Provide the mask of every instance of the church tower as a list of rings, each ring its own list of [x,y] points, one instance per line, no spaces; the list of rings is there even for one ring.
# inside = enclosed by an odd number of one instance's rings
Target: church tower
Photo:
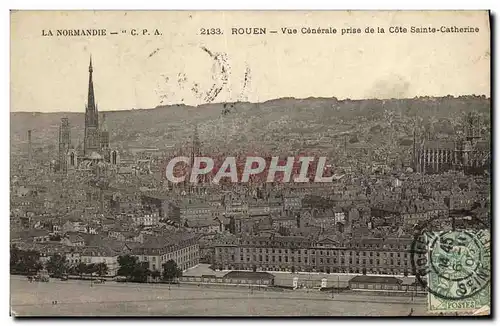
[[[61,118],[61,122],[59,130],[59,169],[62,172],[67,172],[67,158],[68,152],[71,148],[71,131],[69,122],[69,118]]]
[[[105,162],[106,162],[110,163],[111,159],[110,155],[109,136],[109,132],[107,126],[106,119],[106,115],[102,114],[101,124],[100,129],[100,146],[101,152],[104,157]]]
[[[199,137],[198,131],[198,127],[196,124],[194,127],[193,135],[191,152],[190,163],[191,169],[194,165],[195,159],[197,157],[203,156],[201,154],[201,143]],[[209,174],[204,174],[206,175],[198,176],[198,180],[197,183],[200,183],[205,184],[209,178]],[[190,193],[194,191],[193,186],[190,182],[189,191]],[[196,189],[199,191],[201,190],[199,186],[199,184]],[[187,177],[186,180],[188,179]]]
[[[100,144],[99,137],[100,136],[98,118],[98,110],[95,100],[92,75],[93,71],[92,63],[92,59],[90,56],[89,73],[88,98],[86,107],[85,116],[85,124],[84,147],[84,155],[87,156],[94,152],[99,152],[100,148]]]
[[[200,156],[201,156],[201,147],[199,138],[197,125],[195,125],[194,128],[192,143],[191,158],[191,166],[195,165],[194,164],[195,157]]]
[[[466,140],[469,141],[475,141],[480,138],[481,138],[480,133],[480,120],[478,114],[475,112],[470,112],[466,115],[465,120],[465,130]]]
[[[100,139],[100,146],[102,150],[108,149],[109,147],[109,133],[106,121],[106,115],[104,114],[102,114],[101,124],[100,131],[101,134]]]

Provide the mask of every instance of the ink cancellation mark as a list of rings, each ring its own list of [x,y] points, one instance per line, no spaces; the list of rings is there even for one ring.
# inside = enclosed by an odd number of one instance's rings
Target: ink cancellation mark
[[[192,93],[188,96],[192,96],[198,100],[202,100],[207,103],[213,103],[223,90],[228,90],[229,86],[228,84],[231,71],[229,64],[229,59],[226,53],[211,51],[206,46],[201,46],[201,50],[210,57],[211,61],[210,69],[207,73],[209,77],[209,85],[204,87],[200,81],[192,80],[190,76],[183,72],[179,72],[175,77],[161,74],[162,81],[158,85],[156,91],[159,97],[160,104],[166,104],[172,98],[179,95],[178,93],[187,87]],[[149,55],[150,57],[158,52],[158,48]],[[182,97],[179,103],[184,103],[184,97]],[[172,85],[173,80],[177,81],[176,85]]]
[[[214,101],[223,89],[227,86],[229,79],[230,72],[230,68],[228,62],[228,57],[226,53],[218,52],[213,52],[204,46],[200,48],[211,57],[213,61],[211,72],[212,79],[213,83],[209,90],[206,93],[204,98],[205,102],[210,103]]]
[[[411,251],[411,262],[413,271],[419,283],[429,291],[428,302],[430,311],[474,311],[490,304],[490,295],[489,286],[491,277],[490,262],[490,238],[488,230],[459,230],[461,231],[420,232],[416,235]]]

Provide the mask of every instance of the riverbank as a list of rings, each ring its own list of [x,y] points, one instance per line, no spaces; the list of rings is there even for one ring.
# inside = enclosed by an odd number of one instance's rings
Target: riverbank
[[[181,284],[177,285],[156,284],[120,283],[111,282],[91,285],[88,281],[71,280],[67,281],[53,280],[47,283],[29,283],[27,279],[11,276],[11,305],[12,313],[17,316],[195,316],[406,316],[412,308],[415,315],[426,315],[426,298],[410,298],[378,297],[347,293],[334,294],[317,291],[274,291],[258,290],[243,286],[207,288],[202,286]]]

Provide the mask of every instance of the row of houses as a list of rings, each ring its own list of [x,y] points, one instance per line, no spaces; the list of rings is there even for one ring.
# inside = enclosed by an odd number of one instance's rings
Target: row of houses
[[[198,238],[195,234],[182,232],[174,232],[160,236],[146,236],[144,242],[128,242],[98,235],[84,234],[73,234],[58,241],[52,241],[50,238],[40,242],[40,235],[27,239],[11,239],[11,243],[23,250],[35,250],[39,252],[43,263],[47,262],[53,254],[59,254],[65,256],[70,266],[75,266],[82,262],[88,264],[106,263],[108,270],[108,276],[115,276],[119,268],[118,257],[127,254],[137,257],[140,262],[147,262],[151,271],[161,271],[163,263],[173,259],[183,271],[195,266],[199,263],[199,249]]]

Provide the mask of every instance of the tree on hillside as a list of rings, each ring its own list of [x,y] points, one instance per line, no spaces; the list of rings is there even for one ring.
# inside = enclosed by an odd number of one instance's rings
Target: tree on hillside
[[[182,269],[178,268],[177,264],[174,260],[170,260],[168,261],[162,265],[163,267],[163,280],[164,280],[171,283],[177,278],[182,276]]]
[[[117,273],[120,276],[125,276],[128,280],[136,282],[146,282],[147,278],[150,274],[149,267],[147,262],[138,262],[138,258],[130,255],[118,256],[118,262],[120,266]]]
[[[154,281],[157,281],[161,276],[161,272],[157,270],[155,270],[150,273],[150,274]]]
[[[151,272],[148,268],[148,264],[147,262],[143,262],[141,263],[137,263],[134,267],[133,271],[132,272],[132,281],[137,282],[147,282],[147,278],[150,274]]]
[[[138,260],[138,258],[133,256],[127,255],[123,255],[125,256],[119,256],[118,259],[119,266],[120,266],[117,272],[118,275],[127,277],[127,279],[131,279],[132,278],[132,274],[134,270]]]
[[[79,276],[80,274],[80,278],[83,278],[83,273],[84,275],[87,271],[87,265],[85,263],[81,262],[75,267],[75,271]]]
[[[96,265],[96,271],[97,275],[101,278],[107,274],[109,270],[107,264],[103,262],[102,262]]]
[[[97,264],[91,263],[86,265],[86,274],[89,274],[92,278],[93,274],[97,273]]]
[[[22,251],[15,245],[14,245],[10,247],[10,263],[11,271],[17,263],[21,260]]]
[[[39,252],[32,250],[25,251],[20,249],[15,245],[11,247],[10,254],[10,273],[17,273],[30,275],[31,274],[36,274],[40,270],[44,268],[40,261],[40,256]]]
[[[65,273],[67,272],[68,268],[68,264],[65,256],[63,256],[59,254],[55,254],[50,257],[50,258],[46,265],[46,268],[49,273],[55,277],[60,277]]]

